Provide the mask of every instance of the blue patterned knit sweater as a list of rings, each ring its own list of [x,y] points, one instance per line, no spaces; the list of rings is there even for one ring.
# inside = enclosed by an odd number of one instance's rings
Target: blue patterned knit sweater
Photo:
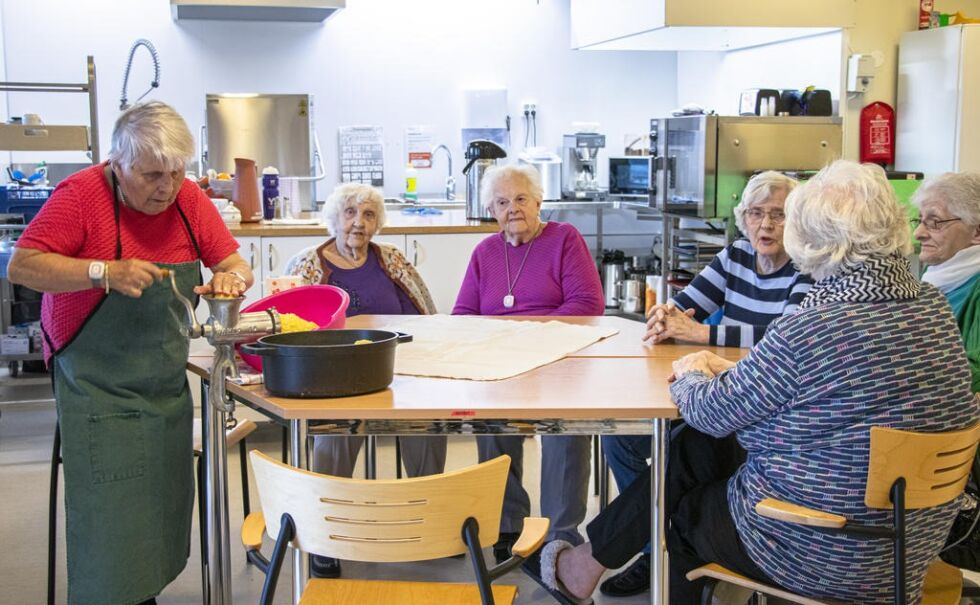
[[[672,385],[672,393],[683,417],[695,428],[718,437],[735,432],[749,459],[729,482],[728,501],[738,532],[754,562],[783,587],[807,595],[840,599],[853,603],[884,604],[893,602],[891,542],[820,533],[802,526],[761,517],[753,509],[758,500],[769,497],[839,514],[861,523],[886,524],[892,513],[866,508],[863,502],[867,474],[870,426],[883,426],[928,432],[949,431],[973,426],[980,415],[970,389],[970,370],[962,350],[957,325],[943,296],[932,286],[924,285],[916,299],[866,303],[834,302],[814,306],[775,320],[761,342],[734,368],[711,380],[701,372],[690,372]],[[945,542],[959,502],[930,509],[909,511],[907,551],[910,604],[919,601],[925,570]]]

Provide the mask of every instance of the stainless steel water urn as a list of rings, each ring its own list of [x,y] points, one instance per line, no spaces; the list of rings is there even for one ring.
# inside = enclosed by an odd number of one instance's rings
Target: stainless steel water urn
[[[480,198],[480,190],[484,174],[488,168],[495,165],[497,159],[506,158],[506,151],[493,141],[477,139],[470,142],[465,153],[464,158],[468,161],[462,172],[466,177],[466,219],[489,221],[495,220],[493,216],[485,207],[483,202]]]

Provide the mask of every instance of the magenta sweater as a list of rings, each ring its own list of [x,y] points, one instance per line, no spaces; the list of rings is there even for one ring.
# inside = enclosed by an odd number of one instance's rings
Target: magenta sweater
[[[602,315],[604,311],[604,298],[596,265],[581,234],[570,224],[548,221],[528,253],[528,244],[515,246],[505,242],[502,232],[489,236],[474,249],[452,313],[456,315]],[[509,265],[510,279],[513,285],[514,307],[506,308],[503,303],[508,291],[504,258],[505,249]],[[527,252],[527,258],[519,277],[517,273]]]

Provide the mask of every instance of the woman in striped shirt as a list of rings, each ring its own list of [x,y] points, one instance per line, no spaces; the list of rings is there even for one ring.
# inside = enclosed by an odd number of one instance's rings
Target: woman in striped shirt
[[[735,223],[746,238],[737,240],[718,254],[712,261],[686,288],[667,304],[655,306],[650,310],[647,336],[656,344],[668,338],[718,346],[752,347],[761,339],[769,323],[778,317],[793,313],[813,282],[794,268],[783,246],[784,203],[787,195],[797,184],[796,180],[774,171],[767,171],[753,177],[746,186],[740,202],[734,209]],[[702,323],[720,309],[722,314],[720,326],[706,325]]]

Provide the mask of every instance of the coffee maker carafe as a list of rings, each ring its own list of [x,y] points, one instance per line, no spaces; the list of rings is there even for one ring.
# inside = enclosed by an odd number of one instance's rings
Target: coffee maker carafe
[[[562,193],[565,198],[572,199],[597,199],[600,195],[597,173],[597,157],[599,150],[605,147],[605,136],[597,133],[578,132],[578,133],[563,136],[563,166],[567,168],[563,173]]]
[[[497,160],[507,157],[505,150],[492,141],[478,139],[470,142],[463,157],[468,161],[462,171],[466,178],[466,218],[474,220],[493,221],[494,217],[485,207],[480,198],[480,190],[484,174],[488,168],[495,165]]]

